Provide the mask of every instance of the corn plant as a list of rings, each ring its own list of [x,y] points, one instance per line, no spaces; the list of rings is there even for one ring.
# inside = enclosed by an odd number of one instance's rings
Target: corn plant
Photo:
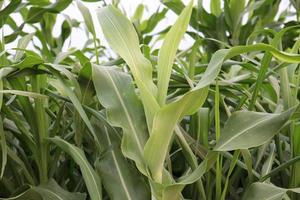
[[[299,113],[300,53],[298,1],[291,0],[288,9],[278,14],[281,1],[256,1],[216,0],[210,1],[210,12],[204,9],[202,1],[191,1],[186,5],[179,0],[161,1],[162,7],[146,19],[142,18],[145,6],[140,3],[133,16],[127,16],[118,1],[113,1],[111,5],[104,1],[84,0],[100,7],[92,12],[86,7],[87,3],[79,0],[35,1],[0,1],[0,26],[2,30],[0,59],[0,199],[58,199],[94,200],[109,199],[152,199],[163,200],[186,199],[279,199],[299,199],[300,187]],[[74,30],[84,27],[88,42],[81,48],[66,48]],[[168,12],[179,15],[176,22],[160,31],[155,31]],[[83,17],[81,22],[61,13],[69,6],[76,7]],[[60,36],[56,37],[52,34],[58,17],[63,17]],[[187,35],[193,39],[193,44],[183,50],[179,47]],[[93,14],[97,15],[102,32],[94,26]],[[97,34],[105,36],[108,46],[103,46]],[[7,27],[14,29],[13,34],[4,32]],[[21,23],[14,18],[16,13],[20,14]],[[25,27],[30,27],[33,31],[29,33]]]

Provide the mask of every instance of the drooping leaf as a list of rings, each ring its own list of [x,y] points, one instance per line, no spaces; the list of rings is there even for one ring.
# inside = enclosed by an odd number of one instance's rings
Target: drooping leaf
[[[96,200],[101,200],[102,198],[102,194],[100,178],[92,167],[89,163],[83,151],[79,148],[56,136],[57,137],[51,138],[49,138],[50,141],[54,143],[70,156],[71,156],[74,161],[79,166],[84,180],[91,199]]]
[[[271,184],[256,182],[251,185],[245,194],[243,198],[243,200],[255,200],[259,199],[274,200],[282,200],[286,193],[286,192],[291,191],[291,192],[300,193],[300,188],[296,188],[286,189],[275,186]]]
[[[17,48],[22,49],[26,49],[26,47],[27,47],[29,43],[32,39],[34,35],[34,33],[32,33],[27,35],[26,35],[19,40],[18,43]],[[15,53],[14,60],[15,62],[20,60],[22,57],[24,53],[24,51],[22,50],[17,50],[16,55]]]
[[[18,90],[0,90],[0,93],[3,94],[13,94],[23,96],[35,98],[39,98],[46,99],[47,97],[48,96],[39,93],[31,92],[24,91]]]
[[[143,179],[142,174],[138,174],[138,171],[132,165],[122,154],[120,149],[121,141],[119,134],[115,129],[104,123],[99,120],[95,120],[95,125],[96,129],[99,134],[100,141],[102,146],[104,150],[103,154],[99,160],[95,164],[97,171],[99,171],[103,184],[111,199],[118,200],[126,199],[130,200],[139,199],[150,199],[150,190]]]
[[[262,113],[247,111],[239,111],[232,114],[225,125],[221,133],[220,139],[214,149],[214,150],[219,151],[229,151],[239,149],[246,149],[259,146],[270,140],[283,126],[289,119],[292,114],[296,109],[295,107],[279,114]]]
[[[55,180],[51,179],[46,183],[42,184],[38,186],[32,186],[26,191],[14,197],[8,198],[0,198],[2,200],[84,200],[86,199],[86,195],[81,193],[71,193],[65,190],[58,185]]]
[[[27,23],[34,23],[39,22],[42,18],[44,14],[44,13],[48,12],[57,13],[65,9],[72,1],[73,0],[58,0],[54,3],[44,7],[34,6],[29,9],[26,20]]]
[[[130,76],[122,72],[120,72],[115,69],[108,67],[101,67],[93,64],[93,81],[97,94],[97,96],[100,102],[107,110],[107,117],[111,125],[121,127],[123,130],[122,147],[122,151],[124,155],[132,159],[136,162],[139,167],[143,167],[143,153],[144,145],[146,142],[148,134],[142,106],[135,92]]]
[[[5,8],[0,11],[0,28],[4,25],[6,21],[10,14],[14,12],[18,7],[21,3],[21,0],[12,0],[14,1],[10,1],[10,2]]]
[[[40,64],[44,63],[44,61],[39,55],[32,51],[26,50],[25,53],[25,55],[23,59],[17,62],[10,66],[19,69],[32,68],[30,67],[36,66]],[[18,54],[21,55],[22,55],[22,53]],[[20,51],[22,51],[21,49]]]
[[[81,193],[71,193],[67,191],[62,188],[52,179],[50,179],[47,183],[32,187],[31,189],[36,192],[42,196],[42,199],[45,200],[84,200],[86,199],[86,195]]]
[[[94,37],[96,34],[93,22],[92,17],[88,8],[84,6],[85,5],[78,0],[76,2],[79,9],[84,19],[85,24],[88,29],[92,35],[93,33]]]
[[[96,133],[93,128],[89,119],[79,100],[80,99],[76,96],[76,92],[75,92],[70,88],[67,86],[66,81],[66,80],[61,77],[62,76],[57,73],[58,70],[59,71],[68,77],[68,79],[72,81],[75,86],[75,91],[79,90],[78,93],[80,92],[78,83],[75,79],[73,75],[67,70],[62,67],[63,66],[52,64],[48,64],[49,66],[57,71],[53,71],[53,73],[55,73],[58,79],[58,80],[57,84],[62,88],[65,93],[69,98],[73,104],[75,108],[86,125],[88,129],[92,135],[95,141],[95,143],[98,149],[100,149],[100,147],[98,139]]]
[[[162,193],[162,199],[164,200],[175,199],[179,199],[181,194],[181,192],[186,185],[191,184],[195,182],[201,178],[204,174],[210,170],[215,163],[217,156],[218,155],[214,152],[209,152],[206,156],[206,157],[196,169],[191,173],[187,175],[180,178],[177,183],[169,184],[163,186]]]

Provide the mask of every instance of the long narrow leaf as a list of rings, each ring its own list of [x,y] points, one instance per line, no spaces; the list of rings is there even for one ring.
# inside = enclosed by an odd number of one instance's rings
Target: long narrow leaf
[[[158,61],[158,78],[157,82],[158,88],[158,101],[160,105],[164,105],[166,97],[169,84],[169,81],[172,69],[173,64],[178,47],[186,30],[188,26],[193,6],[193,1],[190,1],[189,5],[184,9],[178,18],[176,22],[171,28],[168,32],[164,39],[164,41],[161,48],[159,52]]]
[[[82,174],[91,199],[96,200],[100,200],[102,199],[102,195],[100,178],[92,167],[89,163],[85,156],[83,151],[77,147],[60,138],[57,136],[53,138],[48,139],[54,143],[58,146],[69,155],[71,156],[76,163],[80,168]]]

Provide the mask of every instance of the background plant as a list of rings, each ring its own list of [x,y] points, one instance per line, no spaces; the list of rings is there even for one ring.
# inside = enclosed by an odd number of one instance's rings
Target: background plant
[[[145,20],[143,19],[144,5],[138,5],[134,16],[126,16],[118,6],[118,1],[113,1],[111,5],[104,1],[88,1],[100,7],[95,11],[108,47],[104,46],[97,36],[92,16],[83,1],[58,0],[54,2],[48,1],[1,1],[0,22],[2,29],[0,60],[0,103],[1,107],[0,134],[1,165],[0,170],[0,196],[5,199],[165,199],[299,199],[300,186],[299,113],[299,43],[298,1],[291,1],[287,10],[278,13],[280,1],[255,1],[215,0],[210,2],[210,13],[204,9],[202,1],[190,2],[186,5],[179,0],[161,1],[162,7]],[[55,38],[52,33],[58,15],[71,4],[76,5],[83,17],[83,22],[79,22],[66,15],[61,27],[61,35]],[[71,33],[80,23],[84,24],[89,39],[82,49],[71,48],[64,50]],[[154,31],[167,12],[174,12],[178,14],[176,23],[160,32]],[[193,39],[193,45],[182,50],[178,49],[180,42],[187,35]],[[11,13],[19,13],[23,19],[22,23],[14,21]],[[4,35],[4,29],[7,25],[16,31],[8,35]],[[7,47],[13,42],[17,45],[12,49]],[[34,31],[27,33],[25,27],[30,27]],[[117,57],[111,55],[113,50]]]

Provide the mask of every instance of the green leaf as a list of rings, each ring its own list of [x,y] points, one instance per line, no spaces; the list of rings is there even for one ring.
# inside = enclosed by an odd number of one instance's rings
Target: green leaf
[[[89,30],[91,34],[95,36],[96,34],[95,29],[93,23],[92,17],[88,8],[84,6],[85,5],[78,0],[76,2],[79,9],[84,19],[85,24],[88,29]]]
[[[275,186],[271,184],[256,182],[251,185],[245,194],[243,198],[243,200],[255,200],[259,199],[274,200],[282,200],[283,198],[286,194],[286,192],[291,191],[291,192],[300,193],[300,188],[296,188],[286,189]]]
[[[151,199],[150,190],[143,179],[142,174],[138,174],[136,168],[134,168],[130,162],[128,162],[122,154],[120,148],[121,141],[119,137],[119,133],[115,129],[104,123],[99,120],[95,120],[94,126],[97,131],[101,140],[101,145],[105,150],[103,154],[99,160],[95,164],[97,171],[99,171],[103,184],[111,199],[120,200],[126,199],[130,200],[139,199]]]
[[[46,6],[50,4],[50,1],[48,0],[28,0],[30,4],[37,6]]]
[[[0,175],[0,179],[2,179],[7,162],[7,150],[6,143],[5,132],[4,132],[2,119],[0,116],[0,144],[2,156],[1,157],[1,166]]]
[[[2,200],[84,200],[86,199],[86,195],[81,193],[71,193],[67,191],[62,188],[52,179],[50,179],[47,183],[39,185],[40,186],[33,186],[29,189],[23,193],[20,194],[14,197],[8,198],[0,198]]]
[[[84,180],[91,199],[96,200],[100,200],[102,199],[102,195],[100,178],[92,167],[89,163],[83,151],[79,148],[56,136],[57,137],[51,138],[49,138],[50,141],[54,143],[70,156],[71,156],[75,163],[79,166]]]
[[[221,4],[220,0],[214,0],[210,2],[210,7],[211,13],[215,15],[216,17],[220,16],[221,12],[222,14]]]
[[[158,59],[158,78],[157,82],[158,90],[158,101],[160,105],[164,105],[167,94],[168,87],[172,69],[173,64],[179,44],[188,26],[193,6],[193,1],[190,1],[189,5],[184,9],[178,18],[176,22],[171,28],[166,35],[163,43],[160,49]]]
[[[12,72],[16,70],[15,69],[10,67],[4,67],[0,69],[0,90],[3,90],[3,78]],[[2,106],[3,100],[3,93],[0,93],[0,111]]]
[[[163,20],[168,10],[169,9],[164,9],[161,11],[158,10],[153,14],[146,20],[141,23],[141,27],[142,33],[150,33],[156,26],[161,20]]]
[[[233,23],[234,24],[230,24],[234,30],[236,28],[237,24],[241,22],[241,15],[242,13],[245,9],[245,0],[231,0],[229,4],[230,9],[230,13],[231,19]]]
[[[56,2],[52,4],[45,7],[37,7],[35,6],[30,8],[27,15],[26,22],[29,23],[34,23],[39,22],[42,18],[44,14],[44,13],[49,12],[54,13],[58,13],[60,12],[69,6],[72,2],[72,0],[57,0]]]
[[[13,197],[7,198],[0,198],[0,200],[44,200],[38,193],[30,189],[28,189],[28,190],[20,194]]]
[[[261,174],[262,177],[268,174],[272,169],[273,164],[275,160],[275,145],[276,144],[272,143],[270,145],[270,153],[267,159],[263,165],[262,167]]]
[[[23,51],[25,51],[25,56],[22,60],[11,65],[11,67],[13,67],[19,69],[30,68],[37,65],[44,63],[44,61],[39,55],[32,51],[26,50],[20,50],[17,52],[19,52],[16,58],[17,59],[19,59],[19,56],[21,56],[24,54],[20,52]]]
[[[35,98],[40,98],[45,99],[49,98],[47,96],[39,93],[31,92],[24,91],[18,90],[0,90],[0,93],[3,94],[11,94],[23,96]]]
[[[239,149],[246,149],[259,146],[265,143],[271,139],[285,124],[289,119],[292,114],[296,109],[295,107],[279,114],[262,113],[258,112],[244,111],[238,111],[232,114],[226,123],[221,133],[220,139],[213,150],[217,151],[229,151]]]
[[[150,135],[150,137],[145,146],[144,153],[145,159],[154,179],[159,182],[162,181],[162,175],[164,160],[168,150],[172,137],[175,124],[185,115],[190,115],[197,111],[204,102],[206,97],[205,87],[211,84],[217,76],[225,60],[240,54],[251,51],[256,51],[258,50],[271,52],[276,58],[286,62],[300,62],[300,56],[296,54],[290,54],[283,52],[281,52],[269,45],[263,44],[257,44],[253,45],[232,47],[231,49],[223,49],[216,52],[212,57],[205,72],[195,88],[188,92],[176,101],[172,103],[174,105],[167,105],[157,112],[153,121],[153,130]],[[289,116],[288,115],[283,124],[288,120]],[[168,124],[164,122],[168,120]]]
[[[21,170],[20,171],[19,175],[24,175],[24,176],[28,182],[29,184],[34,185],[35,183],[33,176],[30,174],[25,164],[22,159],[19,158],[15,151],[11,149],[7,146],[6,145],[7,151],[7,156],[8,156],[10,161],[13,161],[13,166],[19,166]]]
[[[77,111],[89,130],[93,137],[95,141],[97,148],[100,149],[100,147],[96,132],[94,130],[86,113],[82,106],[80,101],[76,95],[76,93],[80,93],[80,87],[73,74],[71,73],[60,65],[50,64],[46,64],[50,67],[54,69],[52,70],[58,79],[58,83],[65,93],[69,98]],[[66,80],[62,78],[62,77],[57,71],[60,71],[62,73],[67,76],[68,79],[74,84],[75,88],[75,92],[69,87],[67,86],[66,81]]]
[[[174,129],[177,123],[186,115],[190,115],[196,112],[202,105],[205,101],[208,93],[208,87],[196,90],[192,90],[187,93],[178,100],[164,106],[157,112],[154,118],[153,123],[152,131],[144,149],[144,157],[149,168],[152,176],[156,181],[161,182],[162,180],[163,164],[169,148],[172,138]]]
[[[286,192],[286,190],[275,186],[270,184],[262,183],[253,183],[249,188],[245,194],[243,198],[243,200],[254,200],[261,199],[278,200],[282,200],[282,199]]]
[[[138,166],[143,168],[143,152],[144,146],[148,137],[146,123],[142,106],[136,94],[135,93],[133,84],[130,76],[125,73],[117,71],[118,70],[108,67],[101,67],[93,64],[93,81],[97,94],[97,96],[101,104],[106,108],[107,116],[109,123],[113,126],[121,127],[123,129],[122,148],[124,155],[135,161]]]
[[[179,199],[181,195],[181,192],[186,185],[191,184],[197,181],[198,180],[207,172],[213,167],[217,158],[217,154],[214,152],[209,152],[199,166],[191,173],[187,175],[180,178],[177,183],[169,184],[164,186],[162,194],[163,200],[175,199]]]
[[[18,42],[17,48],[22,49],[26,49],[26,47],[27,47],[29,43],[32,39],[34,35],[34,33],[30,33],[32,34],[29,34],[21,38]],[[15,53],[14,60],[15,62],[19,61],[22,57],[24,53],[24,51],[22,50],[17,50],[16,55]]]
[[[123,58],[130,68],[135,80],[137,85],[140,90],[141,97],[144,107],[146,114],[148,127],[151,128],[152,126],[152,120],[156,110],[158,109],[158,105],[155,98],[156,98],[157,89],[152,80],[152,66],[149,60],[146,59],[142,53],[139,47],[139,43],[138,36],[133,26],[129,20],[118,10],[112,6],[108,6],[97,11],[99,21],[106,39],[113,50],[114,50]]]
[[[0,28],[4,25],[6,21],[10,14],[14,12],[18,7],[21,3],[21,0],[12,0],[14,1],[10,1],[10,2],[5,8],[0,11]]]
[[[85,194],[77,193],[71,193],[63,189],[52,179],[50,179],[47,183],[34,187],[32,187],[32,190],[35,191],[41,195],[43,200],[84,200],[86,199],[86,195]]]

